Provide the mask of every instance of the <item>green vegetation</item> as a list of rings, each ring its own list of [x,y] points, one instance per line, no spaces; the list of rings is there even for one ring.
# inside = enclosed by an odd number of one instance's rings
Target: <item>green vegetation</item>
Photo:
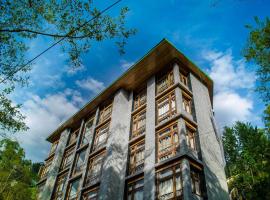
[[[31,68],[31,64],[21,68],[27,61],[25,55],[29,47],[30,41],[41,36],[47,38],[55,40],[65,39],[59,43],[63,51],[70,57],[67,61],[71,67],[76,68],[82,64],[81,55],[89,51],[92,43],[95,41],[100,41],[110,39],[114,40],[119,49],[119,53],[124,53],[124,47],[128,39],[131,35],[135,34],[135,30],[126,27],[125,17],[128,11],[127,7],[122,8],[117,16],[112,16],[109,15],[96,8],[91,1],[70,1],[62,0],[56,1],[52,0],[44,1],[40,1],[30,0],[26,1],[16,0],[0,0],[0,53],[1,57],[0,62],[0,85],[1,89],[0,96],[0,130],[11,132],[15,132],[28,129],[24,121],[24,117],[20,112],[20,105],[14,105],[8,97],[17,86],[26,86],[28,82],[28,73]],[[94,19],[88,23],[88,22],[92,18]]]
[[[223,138],[223,142],[225,154],[225,159],[227,164],[225,169],[228,180],[228,185],[232,195],[233,199],[263,199],[267,196],[270,197],[270,147],[269,132],[262,129],[257,128],[248,123],[237,122],[232,128],[225,127]]]
[[[32,164],[30,160],[26,160],[24,150],[20,146],[18,142],[8,139],[4,139],[0,141],[0,200],[27,200],[36,199],[36,189],[35,185],[38,178],[37,173],[41,163],[36,163]]]

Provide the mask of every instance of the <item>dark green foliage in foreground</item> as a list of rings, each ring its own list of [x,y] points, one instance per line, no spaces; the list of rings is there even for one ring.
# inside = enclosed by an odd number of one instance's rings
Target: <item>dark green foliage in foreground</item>
[[[25,152],[20,146],[18,142],[6,139],[0,141],[0,200],[28,200],[35,199],[36,193],[36,188],[35,186],[37,178],[37,169],[39,164],[32,164],[30,160],[25,160]]]
[[[254,127],[248,123],[237,122],[232,128],[225,127],[223,138],[224,149],[225,153],[226,164],[226,174],[227,176],[229,189],[232,195],[233,199],[253,199],[251,200],[260,199],[270,199],[270,147],[269,132],[258,128]]]

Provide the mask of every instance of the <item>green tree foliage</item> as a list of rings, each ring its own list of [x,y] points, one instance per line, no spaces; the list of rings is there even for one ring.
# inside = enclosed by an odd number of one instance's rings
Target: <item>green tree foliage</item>
[[[31,161],[25,159],[25,155],[24,151],[20,146],[18,142],[6,139],[0,141],[0,200],[27,200],[36,199],[33,197],[36,192],[35,186],[37,178],[36,168],[38,164],[32,164]]]
[[[60,0],[47,0],[43,1],[37,0],[0,0],[0,70],[0,87],[2,91],[0,94],[0,129],[5,130],[9,130],[15,132],[19,130],[25,130],[26,126],[23,122],[24,118],[19,111],[20,105],[13,105],[7,96],[13,91],[15,86],[19,85],[26,86],[28,78],[27,73],[31,68],[30,64],[21,69],[20,68],[26,61],[25,55],[29,47],[30,41],[40,36],[57,40],[65,38],[60,44],[62,48],[69,56],[68,62],[71,67],[80,67],[82,61],[80,56],[89,51],[93,41],[100,41],[108,39],[113,39],[119,48],[120,53],[124,53],[124,46],[131,35],[135,34],[135,30],[126,27],[126,15],[128,11],[127,7],[122,8],[120,12],[114,16],[109,15],[105,13],[101,14],[101,10],[97,9],[91,0],[76,1]],[[91,18],[95,18],[88,23],[87,23]],[[20,69],[19,73],[12,73],[19,70]]]
[[[227,164],[225,169],[228,180],[229,189],[234,199],[270,199],[270,146],[269,133],[264,130],[258,129],[254,127],[248,123],[237,122],[232,128],[225,127],[223,135],[223,142],[224,146],[225,158]]]
[[[254,27],[249,25],[245,26],[250,29],[249,37],[247,43],[247,44],[244,50],[244,55],[247,60],[248,61],[252,61],[258,65],[257,71],[256,72],[257,76],[257,80],[259,84],[257,88],[257,90],[261,95],[266,103],[269,104],[270,100],[270,22],[269,18],[267,18],[263,21],[259,20],[259,18],[255,17],[256,26]]]

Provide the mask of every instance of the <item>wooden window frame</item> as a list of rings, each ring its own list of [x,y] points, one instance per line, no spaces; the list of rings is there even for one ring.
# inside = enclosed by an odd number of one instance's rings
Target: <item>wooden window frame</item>
[[[102,147],[106,146],[107,141],[109,136],[109,132],[110,124],[109,122],[105,124],[97,129],[95,135],[93,147],[93,151],[95,151],[102,148]],[[102,134],[105,134],[105,133],[103,133],[100,131],[105,129],[107,129],[106,132],[106,138],[103,142],[98,142],[98,140]]]
[[[83,146],[89,143],[90,143],[90,142],[89,138],[88,139],[87,136],[89,137],[91,134],[93,134],[94,121],[94,117],[92,117],[88,120],[87,121],[86,123],[85,123],[83,132],[80,143],[80,146]],[[87,134],[85,133],[87,133],[87,125],[90,123],[92,123],[91,129],[90,127],[89,129],[91,130],[88,130],[89,131],[91,132]],[[84,142],[86,139],[87,141],[86,143]]]
[[[139,92],[139,93],[135,95],[134,100],[134,109],[132,110],[136,110],[142,106],[146,104],[147,100],[147,94],[146,89],[143,89],[143,90]]]
[[[134,138],[145,133],[146,127],[146,109],[145,109],[141,110],[141,111],[137,113],[132,116],[132,131],[131,138]],[[138,128],[139,122],[142,118],[144,121],[144,126],[143,124],[140,128],[139,126]],[[133,129],[136,128],[135,130]]]
[[[156,104],[157,111],[156,109],[157,122],[158,124],[167,120],[173,117],[177,112],[176,106],[176,102],[175,91],[171,91],[171,92],[165,95],[156,101],[157,106]],[[161,106],[166,104],[166,102],[167,102],[169,106],[169,110],[165,113],[160,116],[159,113],[159,109]],[[172,107],[172,103],[174,100],[174,108]]]
[[[101,177],[103,165],[105,157],[105,151],[104,151],[100,153],[91,158],[90,158],[88,167],[87,168],[87,173],[85,181],[85,185],[88,186],[93,185],[99,182]],[[98,173],[97,173],[93,176],[94,173],[92,172],[93,166],[98,165],[96,164],[100,163],[100,168]],[[87,180],[89,179],[89,176],[91,181]]]
[[[111,117],[112,109],[112,103],[108,104],[108,105],[103,107],[100,111],[99,116],[98,124],[100,124],[104,122]]]
[[[182,92],[182,100],[183,108],[187,113],[192,114],[192,97],[191,97],[184,92]]]
[[[199,196],[202,196],[202,187],[201,182],[202,184],[201,179],[201,172],[202,174],[201,170],[197,169],[198,168],[191,167],[190,169],[191,185],[192,193]],[[196,188],[196,184],[195,181],[199,182],[198,183],[199,189],[197,192]]]
[[[180,146],[179,137],[179,131],[177,122],[175,122],[168,125],[161,129],[162,130],[157,131],[156,135],[157,141],[156,139],[157,147],[157,160],[158,162],[166,160],[169,158],[174,157],[177,153],[178,150]],[[169,136],[171,145],[167,147],[162,150],[163,151],[161,154],[160,149],[160,141],[165,138]],[[175,133],[177,136],[177,141],[175,141]],[[160,135],[161,133],[166,133],[161,135]],[[170,130],[167,132],[168,128]]]
[[[170,70],[170,71],[166,73],[157,80],[156,84],[156,88],[157,94],[158,94],[164,91],[172,85],[174,84],[173,70]]]
[[[73,171],[73,175],[80,174],[82,171],[85,164],[85,160],[87,156],[86,154],[87,150],[88,149],[84,149],[82,150],[76,154],[76,158],[74,167]],[[79,157],[83,152],[85,153],[84,158],[84,159],[83,163],[79,166],[77,166],[79,158]]]
[[[143,139],[130,146],[129,166],[129,175],[134,174],[138,172],[143,171],[144,167],[144,158],[142,160],[138,161],[136,159],[136,155],[141,152],[143,151],[143,157],[144,157],[145,149],[145,140]]]
[[[50,149],[49,156],[55,153],[56,150],[59,142],[59,140],[58,140],[54,142],[53,142]]]
[[[80,128],[77,129],[70,134],[67,146],[70,146],[75,144],[78,138],[80,130]],[[75,135],[75,136],[73,139],[72,137]]]
[[[141,177],[137,178],[133,180],[127,182],[126,187],[126,197],[128,200],[129,195],[133,195],[131,196],[131,200],[135,200],[134,196],[136,192],[142,190],[143,192],[144,188],[144,182],[141,186],[137,187],[136,188],[136,183],[138,183],[140,181],[144,181],[144,177]],[[129,188],[130,187],[133,189],[129,190]]]
[[[60,169],[63,170],[71,167],[72,163],[73,160],[70,161],[69,165],[66,165],[66,161],[68,157],[69,158],[74,153],[75,147],[68,149],[64,154],[64,155],[61,165]]]
[[[41,167],[40,171],[39,175],[40,173],[40,178],[42,179],[46,177],[49,171],[49,169],[53,161],[53,157],[51,158],[50,159],[46,161],[45,165]]]
[[[94,199],[96,199],[94,200],[98,199],[99,187],[94,187],[96,188],[93,188],[89,190],[84,191],[82,195],[82,200],[92,200],[90,199],[85,197],[86,195],[92,192],[96,192],[97,195],[96,195]]]
[[[67,196],[66,200],[77,200],[79,199],[80,187],[80,178],[76,179],[69,183],[67,194]],[[76,182],[77,182],[78,180],[78,187],[75,195],[77,195],[72,197],[70,196],[72,185]]]
[[[180,82],[181,82],[186,86],[188,87],[188,74],[184,73],[180,71]]]
[[[186,130],[186,138],[188,147],[194,151],[197,151],[197,143],[196,132],[196,128],[192,126],[192,125],[187,122],[185,122]],[[193,149],[190,142],[193,141],[193,145],[194,147]]]
[[[59,196],[60,194],[63,200],[64,197],[64,193],[65,185],[67,182],[68,177],[68,173],[66,173],[58,177],[57,178],[53,194],[52,200],[58,200]],[[60,185],[59,183],[61,179],[61,183],[62,191],[60,191]]]
[[[183,181],[181,169],[181,162],[177,162],[162,168],[158,170],[157,169],[156,176],[156,199],[159,199],[159,184],[163,181],[168,180],[172,178],[173,180],[173,196],[174,197],[168,198],[173,200],[176,199],[183,199],[180,197],[183,197]],[[180,182],[181,186],[180,195],[177,195],[176,184],[176,177],[179,175],[181,183]],[[172,174],[162,178],[159,177],[160,173],[168,169],[172,169]],[[179,172],[176,172],[176,169],[179,168]]]

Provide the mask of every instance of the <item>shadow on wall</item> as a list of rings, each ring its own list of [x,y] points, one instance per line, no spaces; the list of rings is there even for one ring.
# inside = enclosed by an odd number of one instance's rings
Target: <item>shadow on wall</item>
[[[109,142],[109,146],[108,146],[106,158],[103,165],[103,169],[101,177],[101,186],[100,190],[99,199],[122,199],[124,191],[125,178],[126,172],[126,166],[128,147],[128,138],[123,138],[123,135],[129,136],[126,134],[121,134],[127,131],[127,127],[120,124],[117,124],[111,132],[113,132],[113,136]]]
[[[222,186],[218,180],[219,178],[205,165],[204,171],[205,177],[209,180],[208,183],[208,198],[206,199],[217,200],[230,200],[229,195],[227,191],[223,189],[225,187],[223,186]]]

